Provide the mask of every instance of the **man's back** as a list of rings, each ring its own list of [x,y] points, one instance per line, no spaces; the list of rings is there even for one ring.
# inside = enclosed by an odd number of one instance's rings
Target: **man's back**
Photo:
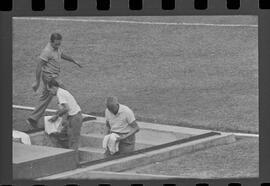
[[[81,109],[74,97],[66,90],[61,88],[58,88],[57,93],[57,99],[58,97],[59,104],[67,104],[67,105],[69,109],[68,114],[70,115],[74,115],[78,113],[78,112],[82,110]]]

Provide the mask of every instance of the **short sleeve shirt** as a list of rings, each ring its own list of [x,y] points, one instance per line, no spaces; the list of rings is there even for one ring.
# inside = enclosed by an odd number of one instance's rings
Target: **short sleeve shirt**
[[[80,107],[73,96],[67,91],[61,88],[58,88],[57,92],[57,96],[59,105],[64,104],[66,104],[68,107],[68,115],[72,116],[76,114],[80,111],[81,111],[81,108]]]
[[[128,107],[124,105],[120,104],[119,105],[119,109],[117,114],[115,115],[112,113],[107,109],[105,111],[105,117],[106,119],[109,123],[112,132],[122,133],[126,133],[130,132],[131,128],[130,124],[135,121],[135,117],[133,111]]]
[[[44,61],[47,63],[42,67],[42,72],[46,75],[50,77],[58,77],[60,73],[60,63],[62,52],[63,51],[59,48],[58,50],[54,50],[50,43],[48,43],[44,49],[42,51],[39,57]]]

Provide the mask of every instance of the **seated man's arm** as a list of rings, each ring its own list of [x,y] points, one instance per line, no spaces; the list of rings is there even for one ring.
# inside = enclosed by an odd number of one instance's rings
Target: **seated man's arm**
[[[133,135],[138,132],[139,132],[140,129],[135,119],[133,122],[128,125],[131,126],[132,129],[131,130],[128,134],[123,136],[118,139],[121,140],[128,138],[128,137]]]

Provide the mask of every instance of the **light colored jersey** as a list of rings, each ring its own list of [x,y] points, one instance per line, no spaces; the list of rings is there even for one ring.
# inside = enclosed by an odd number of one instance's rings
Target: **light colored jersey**
[[[63,89],[59,87],[57,91],[57,95],[56,95],[58,99],[58,103],[61,104],[66,104],[68,107],[68,115],[72,116],[76,114],[80,111],[81,111],[81,108],[80,107],[73,96],[66,90]]]
[[[53,77],[58,77],[60,73],[60,63],[62,52],[63,51],[59,48],[58,50],[54,50],[50,43],[48,43],[44,49],[42,51],[39,57],[44,61],[47,63],[42,67],[42,71],[44,74],[45,75],[50,78]]]
[[[124,105],[120,104],[119,105],[119,109],[117,114],[115,115],[112,113],[107,109],[105,111],[105,117],[108,122],[109,122],[111,129],[112,132],[125,133],[126,133],[130,132],[132,128],[131,127],[129,124],[131,124],[134,120],[135,122],[135,117],[133,111],[128,107]]]

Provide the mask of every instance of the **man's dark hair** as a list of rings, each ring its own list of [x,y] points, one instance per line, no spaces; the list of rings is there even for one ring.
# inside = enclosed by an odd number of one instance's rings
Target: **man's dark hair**
[[[54,42],[56,40],[62,40],[62,35],[58,33],[52,33],[50,39],[51,42]]]
[[[50,88],[55,87],[59,87],[59,83],[55,80],[52,80],[48,82],[48,87]]]

